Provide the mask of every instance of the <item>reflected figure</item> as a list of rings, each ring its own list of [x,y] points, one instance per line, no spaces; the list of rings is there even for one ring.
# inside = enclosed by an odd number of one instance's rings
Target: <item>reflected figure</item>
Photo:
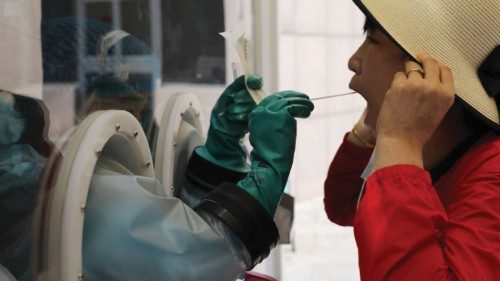
[[[127,111],[139,120],[141,120],[142,115],[141,114],[145,107],[147,101],[145,97],[138,93],[135,89],[119,80],[112,74],[107,74],[93,78],[87,90],[88,97],[77,116],[80,122],[87,116],[96,111],[100,110],[119,109]]]
[[[45,127],[47,118],[46,111],[41,103],[30,98],[19,96],[3,91],[0,94],[0,264],[19,280],[25,280],[29,278],[27,270],[29,259],[29,235],[31,215],[35,207],[38,190],[38,183],[46,162],[46,157],[50,152],[52,146],[47,140]]]
[[[51,20],[42,25],[42,38],[44,77],[45,82],[71,82],[76,81],[78,85],[76,92],[75,111],[76,123],[80,123],[83,119],[94,111],[113,109],[125,110],[133,114],[140,122],[151,144],[157,130],[157,126],[153,116],[153,96],[155,89],[155,81],[159,79],[161,71],[159,62],[152,56],[150,48],[143,42],[123,30],[115,30],[113,26],[94,20],[69,17]]]

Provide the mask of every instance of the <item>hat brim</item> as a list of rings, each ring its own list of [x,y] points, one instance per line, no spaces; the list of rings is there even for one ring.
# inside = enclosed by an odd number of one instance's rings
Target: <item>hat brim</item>
[[[496,0],[483,0],[479,2],[412,0],[354,0],[355,4],[369,17],[373,19],[388,36],[403,50],[414,59],[418,52],[427,52],[452,69],[456,95],[492,127],[497,128],[500,122],[499,114],[495,100],[487,94],[481,83],[476,71],[482,62],[500,41],[500,6]]]

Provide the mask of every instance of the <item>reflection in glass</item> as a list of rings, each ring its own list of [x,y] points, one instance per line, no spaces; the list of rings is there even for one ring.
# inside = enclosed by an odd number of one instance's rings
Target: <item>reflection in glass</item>
[[[141,123],[147,135],[153,135],[155,128],[153,117],[153,100],[156,80],[159,79],[160,72],[159,63],[152,55],[150,49],[146,44],[135,37],[124,31],[115,29],[110,25],[95,20],[72,18],[50,20],[42,26],[43,53],[45,81],[50,82],[59,82],[76,80],[75,97],[75,123],[79,123],[91,113],[98,110],[119,109],[131,112]],[[86,53],[94,53],[96,56],[82,55]],[[51,114],[58,114],[54,110]],[[134,54],[129,56],[123,53]],[[82,38],[77,36],[83,34]]]
[[[35,206],[38,189],[38,180],[45,165],[46,157],[52,148],[46,138],[47,112],[40,100],[42,92],[42,75],[39,34],[40,30],[40,3],[36,1],[1,1],[1,7],[2,15],[0,28],[1,46],[0,58],[2,62],[0,69],[0,266],[0,280],[12,279],[25,280],[28,276],[27,265],[29,261],[30,239],[29,235],[30,223],[30,216]]]
[[[163,66],[164,70],[163,77],[166,81],[217,84],[225,84],[225,43],[222,37],[218,33],[224,31],[224,25],[223,0],[200,1],[194,0],[173,0],[163,2],[162,9],[163,42],[165,50],[163,53]]]
[[[36,12],[41,13],[40,45],[33,51],[26,47],[23,52],[40,53],[43,61],[28,60],[28,65],[21,65],[26,69],[43,68],[43,101],[25,97],[0,86],[0,273],[5,268],[18,280],[32,280],[29,270],[31,252],[37,250],[30,247],[32,216],[38,199],[41,207],[47,207],[44,195],[59,171],[58,161],[63,157],[65,137],[90,114],[96,111],[114,109],[126,110],[138,119],[148,138],[151,148],[156,137],[157,125],[152,112],[163,105],[155,104],[155,97],[161,93],[162,82],[178,82],[220,84],[225,83],[225,56],[224,41],[217,33],[224,30],[223,0],[198,1],[188,0],[156,1],[150,0],[94,1],[41,0],[41,9],[36,6]],[[46,269],[35,259],[32,264],[38,273]],[[15,53],[3,52],[4,57],[16,57]],[[159,4],[159,9],[154,9],[153,3]],[[39,184],[42,177],[45,184]]]
[[[121,2],[121,29],[125,30],[149,46],[152,44],[151,39],[151,24],[150,5],[149,1],[141,0],[143,1],[135,0],[125,0]],[[133,50],[124,50],[124,55],[134,55]]]
[[[29,261],[30,241],[30,216],[34,210],[39,186],[38,182],[46,162],[46,158],[52,148],[46,137],[45,128],[47,115],[42,104],[30,98],[12,94],[7,92],[0,92],[0,99],[0,264],[14,276],[20,280],[25,280],[29,277],[27,269]]]
[[[112,7],[111,2],[94,2],[92,3],[88,3],[85,5],[86,17],[88,19],[93,19],[100,22],[112,25],[113,24]],[[94,48],[90,48],[86,50],[88,55],[97,55],[97,50]]]

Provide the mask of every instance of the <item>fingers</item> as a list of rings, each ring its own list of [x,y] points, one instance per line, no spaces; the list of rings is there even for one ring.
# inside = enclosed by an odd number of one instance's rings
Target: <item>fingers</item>
[[[454,92],[453,77],[451,69],[447,66],[438,61],[437,59],[426,53],[422,52],[422,53],[417,54],[417,58],[421,61],[424,67],[425,75],[425,80],[429,81],[433,85],[438,87],[442,89],[444,94],[453,95]]]
[[[305,94],[300,92],[290,91],[284,91],[286,92],[281,92],[281,96],[285,98],[293,98],[291,97],[301,98],[309,100],[309,96]]]
[[[391,87],[392,88],[396,88],[401,85],[404,85],[408,79],[405,73],[401,72],[397,72],[394,77]]]
[[[250,89],[257,90],[261,89],[263,85],[262,77],[260,75],[256,74],[252,74],[248,77],[247,82],[247,84]]]
[[[423,69],[422,68],[419,64],[414,61],[410,60],[406,60],[404,64],[405,64],[405,73],[408,79],[413,79],[413,80],[418,79],[422,79],[425,77],[419,72]],[[415,71],[418,70],[420,71]]]
[[[250,103],[250,102],[255,104],[254,100],[253,99],[246,89],[245,90],[241,90],[234,94],[233,99],[234,102],[237,103]]]
[[[416,56],[419,62],[417,62],[410,60],[405,61],[405,72],[409,80],[417,80],[424,79],[429,82],[434,83],[441,83],[442,79],[441,66],[438,60],[426,53],[422,52],[417,54]],[[423,74],[422,72],[416,70],[422,70]]]
[[[294,91],[283,91],[275,94],[272,96],[277,96],[281,98],[287,98],[296,97],[300,98],[309,99],[309,96],[303,93]]]
[[[440,78],[441,82],[446,89],[454,93],[454,84],[452,72],[450,68],[445,65],[441,64],[440,65]]]
[[[245,83],[244,76],[240,76],[231,83],[224,91],[223,95],[230,96],[232,96],[237,92],[246,88]]]
[[[246,89],[245,80],[245,76],[243,75],[236,79],[226,88],[226,92],[234,93],[239,91],[242,90]],[[261,89],[263,85],[263,81],[261,76],[257,74],[248,75],[247,84],[250,89],[256,90]]]
[[[416,57],[419,60],[423,67],[423,69],[425,73],[424,78],[429,81],[435,83],[440,83],[440,66],[438,60],[426,53],[418,53]]]
[[[259,107],[266,107],[276,102],[277,100],[282,99],[291,98],[295,97],[309,100],[309,98],[306,94],[298,92],[292,91],[284,91],[276,93],[275,93],[266,97],[259,103]]]
[[[305,97],[299,97],[295,96],[295,97],[282,98],[275,101],[275,102],[268,106],[268,110],[275,112],[285,109],[294,117],[300,117],[304,118],[309,116],[314,109],[314,104],[310,101],[308,97],[304,98]],[[305,112],[309,112],[306,115]],[[292,111],[289,110],[292,109]]]
[[[405,72],[397,72],[394,77],[392,84],[386,95],[377,120],[376,129],[377,137],[390,136],[392,139],[396,137],[420,149],[431,139],[432,135],[438,127],[446,113],[453,104],[453,82],[451,72],[448,68],[426,53],[421,53],[416,56],[421,63],[425,73],[422,75],[417,71],[410,71],[414,69],[420,69],[418,63],[414,61],[409,61],[405,62]]]
[[[227,113],[232,114],[239,114],[247,112],[249,113],[250,112],[256,107],[255,103],[241,103],[237,104],[233,104],[229,105],[227,109]]]
[[[422,66],[420,66],[417,62],[409,60],[405,62],[405,70],[408,80],[416,81],[422,79],[426,82],[436,86],[440,84],[440,86],[445,88],[449,91],[454,91],[453,81],[453,77],[451,69],[445,65],[441,63],[435,58],[425,52],[421,52],[416,55],[417,59],[418,59]],[[423,75],[416,71],[411,71],[416,69],[422,69],[424,73]]]
[[[249,117],[249,112],[244,112],[246,113],[234,114],[226,114],[226,118],[229,120],[234,121],[247,121]]]
[[[311,113],[314,108],[314,106],[311,106],[313,107],[302,105],[295,104],[288,106],[287,110],[291,116],[292,116],[295,118],[305,118],[309,117]]]
[[[248,119],[248,115],[255,109],[256,105],[253,101],[252,103],[247,103],[233,104],[229,106],[228,107],[226,112],[228,120],[243,121],[244,121]]]
[[[299,92],[289,91],[285,91],[283,92],[276,93],[267,97],[259,104],[257,108],[254,112],[260,112],[264,111],[273,112],[287,112],[291,116],[295,118],[305,118],[309,117],[311,113],[314,109],[314,104],[312,103],[307,95]]]
[[[227,119],[237,121],[243,121],[248,119],[248,116],[251,112],[256,106],[256,104],[251,97],[246,89],[245,90],[241,90],[237,92],[232,95],[232,100],[226,105],[226,109],[225,111]]]

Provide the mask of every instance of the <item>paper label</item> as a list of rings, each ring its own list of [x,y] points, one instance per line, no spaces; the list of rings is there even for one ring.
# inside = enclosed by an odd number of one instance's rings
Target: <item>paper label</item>
[[[250,49],[251,51],[250,43],[243,32],[237,31],[226,31],[219,34],[225,38],[225,39],[231,42],[234,46],[236,50],[245,75],[245,83],[249,76],[254,73],[253,61],[250,55]],[[247,89],[252,97],[256,104],[259,104],[266,96],[263,90],[255,90],[251,89],[246,85]]]

